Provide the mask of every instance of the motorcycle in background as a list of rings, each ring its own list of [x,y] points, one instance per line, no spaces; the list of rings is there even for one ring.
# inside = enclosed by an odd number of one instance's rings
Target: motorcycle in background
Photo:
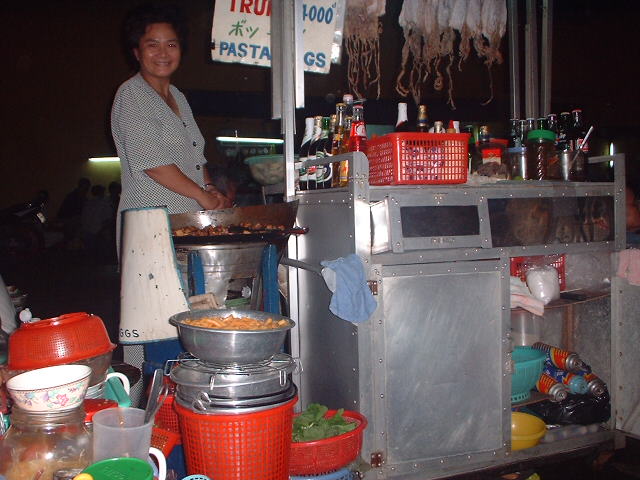
[[[44,207],[48,199],[48,193],[44,191],[39,191],[34,199],[30,201],[13,205],[0,210],[0,257],[7,259],[20,259],[36,255],[43,251],[45,246],[44,227],[46,220],[44,212]]]

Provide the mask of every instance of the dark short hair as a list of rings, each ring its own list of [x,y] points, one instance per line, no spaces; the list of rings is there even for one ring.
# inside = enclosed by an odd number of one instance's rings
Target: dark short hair
[[[171,25],[176,32],[182,52],[186,47],[187,29],[185,20],[181,10],[176,4],[156,3],[145,3],[131,10],[127,15],[124,25],[124,38],[125,48],[131,56],[133,49],[139,47],[139,41],[145,33],[148,26],[157,23],[167,23]]]

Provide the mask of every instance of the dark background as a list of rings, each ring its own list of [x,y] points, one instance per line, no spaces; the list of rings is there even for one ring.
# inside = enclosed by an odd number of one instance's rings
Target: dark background
[[[0,207],[30,198],[40,188],[50,191],[49,216],[55,213],[64,194],[72,189],[80,176],[87,176],[95,183],[106,184],[119,178],[118,165],[88,165],[89,156],[115,155],[108,123],[111,101],[117,87],[133,73],[121,48],[120,30],[124,16],[140,0],[59,0],[2,3],[4,68],[1,78],[2,106],[2,147],[0,151],[0,172],[4,183],[0,192]],[[637,182],[638,70],[637,16],[640,6],[636,1],[556,0],[554,10],[552,109],[556,113],[578,107],[583,108],[587,124],[596,126],[591,151],[600,155],[613,140],[617,150],[627,154],[628,175]],[[214,0],[190,0],[181,2],[187,15],[190,29],[189,48],[173,81],[188,96],[200,127],[208,143],[206,153],[211,162],[227,163],[213,137],[238,130],[238,135],[279,135],[279,122],[270,120],[270,69],[211,62],[209,47]],[[473,51],[461,72],[453,71],[456,111],[449,109],[446,94],[427,87],[421,101],[429,106],[430,119],[486,122],[505,127],[509,116],[508,50],[505,36],[501,47],[506,62],[492,67],[494,100],[487,106],[480,105],[490,96],[487,69]],[[367,92],[365,115],[368,123],[394,124],[397,102],[403,100],[395,90],[403,38],[397,19],[403,3],[399,0],[387,0],[387,13],[382,19],[381,51],[382,95],[377,100],[373,89]],[[333,113],[336,99],[348,90],[345,54],[342,65],[333,65],[329,75],[305,74],[307,108],[298,112],[299,131],[306,115]],[[408,97],[410,120],[415,113],[414,100]]]

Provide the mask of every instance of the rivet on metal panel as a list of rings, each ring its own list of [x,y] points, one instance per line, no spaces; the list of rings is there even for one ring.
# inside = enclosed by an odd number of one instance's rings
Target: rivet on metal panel
[[[371,457],[371,462],[370,462],[372,467],[377,468],[381,467],[384,461],[382,452],[372,452]]]
[[[381,365],[383,363],[383,359],[381,358],[379,358],[378,361]]]
[[[485,219],[481,218],[479,220],[480,222],[484,222],[482,221]]]
[[[381,325],[382,325],[382,319],[379,319],[378,323]]]
[[[446,272],[451,273],[452,271],[452,269],[450,268],[446,270],[448,271]]]
[[[444,459],[440,459],[440,463],[443,464],[444,464],[445,460]]]
[[[332,199],[331,198],[330,203],[334,203],[334,199]]]
[[[504,306],[500,307],[503,309],[501,310],[506,310],[506,307]]]
[[[470,460],[471,460],[472,456],[471,458],[471,455],[467,455],[467,459]]]
[[[484,242],[488,242],[488,239],[484,239]]]
[[[418,468],[418,464],[416,463],[413,464],[413,469],[417,469]]]
[[[380,398],[383,399],[384,398],[384,394],[380,394]]]
[[[537,196],[542,197],[542,194],[540,193],[537,194],[539,195]]]
[[[495,456],[498,454],[496,453],[498,452],[494,451],[491,453]]]
[[[352,370],[355,374],[356,370],[357,372],[356,368],[352,368]],[[355,401],[354,402],[355,404]]]
[[[418,272],[419,275],[422,275],[423,273],[422,269],[421,271],[420,269]]]

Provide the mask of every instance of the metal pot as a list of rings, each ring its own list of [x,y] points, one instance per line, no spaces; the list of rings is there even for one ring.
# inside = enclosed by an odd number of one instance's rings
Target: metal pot
[[[271,395],[254,398],[238,399],[220,399],[207,397],[203,395],[199,398],[189,401],[184,399],[177,395],[176,400],[180,405],[197,413],[208,414],[220,414],[224,415],[253,413],[273,408],[283,404],[289,401],[297,395],[297,387],[291,382],[287,389],[281,392]]]
[[[278,394],[290,388],[291,382],[288,377],[295,370],[296,364],[291,356],[284,354],[278,354],[268,363],[231,368],[207,364],[196,359],[183,359],[170,371],[170,377],[177,385],[176,390],[177,396],[188,402],[192,402],[197,399],[202,399],[206,402],[228,403],[229,400],[250,399]]]
[[[181,343],[187,351],[204,362],[230,366],[239,365],[252,365],[267,361],[280,351],[287,333],[295,324],[292,320],[282,316],[259,311],[226,309],[222,310],[205,310],[184,312],[171,316],[168,322],[177,327]],[[229,317],[227,316],[247,317],[261,321],[265,321],[270,318],[276,321],[287,320],[287,325],[276,329],[260,330],[226,330],[201,327],[185,324],[184,320],[211,317]]]

